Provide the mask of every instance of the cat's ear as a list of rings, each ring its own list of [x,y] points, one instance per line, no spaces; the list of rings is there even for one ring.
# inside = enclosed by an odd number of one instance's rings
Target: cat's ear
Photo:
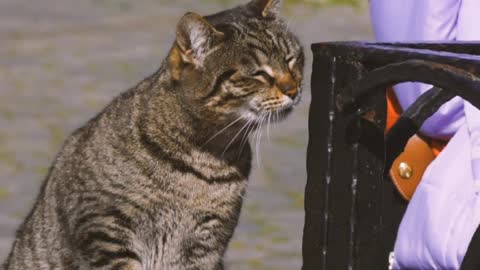
[[[281,4],[281,0],[252,0],[251,2],[247,4],[247,7],[257,15],[259,15],[265,18],[273,18],[279,15]]]
[[[183,59],[188,62],[201,66],[207,54],[212,48],[215,45],[224,37],[223,33],[218,31],[206,20],[201,16],[195,13],[188,12],[180,20],[177,26],[176,35],[176,41],[180,49]]]

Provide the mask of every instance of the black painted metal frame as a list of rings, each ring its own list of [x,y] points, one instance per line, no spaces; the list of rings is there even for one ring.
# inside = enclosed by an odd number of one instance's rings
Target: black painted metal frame
[[[392,250],[399,223],[407,204],[397,193],[392,183],[384,176],[385,168],[389,168],[394,158],[402,151],[407,139],[418,130],[419,126],[445,102],[458,95],[480,108],[480,60],[480,44],[470,43],[431,43],[387,44],[352,42],[336,42],[311,45],[314,57],[312,80],[312,98],[309,121],[309,139],[307,163],[308,177],[305,198],[305,209],[306,213],[303,244],[303,270],[344,269],[386,269],[388,265],[388,253]],[[402,116],[393,129],[384,137],[386,106],[385,89],[389,86],[406,81],[426,82],[435,86],[418,99]]]

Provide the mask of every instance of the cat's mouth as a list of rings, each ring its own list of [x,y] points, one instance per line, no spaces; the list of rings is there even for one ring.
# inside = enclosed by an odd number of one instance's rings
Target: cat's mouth
[[[296,102],[289,102],[291,103],[276,107],[249,107],[247,111],[243,114],[243,118],[247,121],[255,122],[256,123],[261,124],[266,121],[271,122],[276,122],[284,120],[293,110],[293,108]]]

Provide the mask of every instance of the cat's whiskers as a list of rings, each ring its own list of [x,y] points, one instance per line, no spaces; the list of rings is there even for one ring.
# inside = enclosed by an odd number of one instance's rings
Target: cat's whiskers
[[[257,164],[257,167],[260,167],[260,160],[259,143],[259,135],[261,126],[261,122],[259,120],[257,129],[254,135],[255,141],[255,152]]]
[[[257,145],[258,139],[257,141],[259,131],[261,126],[261,122],[263,118],[263,113],[262,111],[258,118],[259,120],[255,122],[255,125],[256,127],[254,131],[253,138],[254,138],[254,142],[255,146]],[[255,148],[256,152],[258,152],[256,146]]]
[[[264,117],[264,121],[262,123],[262,127],[265,126],[267,126],[268,122],[268,118],[269,112],[267,112]],[[260,142],[261,144],[261,139],[264,131],[263,128],[260,132],[259,138],[260,140],[259,144]],[[268,132],[268,129],[267,130]]]
[[[239,158],[242,152],[244,147],[248,141],[249,137],[249,136],[254,129],[254,123],[255,123],[254,119],[249,119],[247,123],[247,127],[248,126],[245,133],[244,134],[242,138],[240,150],[239,150],[237,159]]]
[[[222,153],[221,157],[222,156],[224,155],[224,154],[230,146],[241,133],[247,126],[248,125],[248,121],[247,123],[243,125],[243,126],[236,134],[232,139],[227,145]]]
[[[257,146],[256,145],[256,138],[259,128],[260,118],[261,120],[261,113],[260,116],[258,116],[257,120],[252,123],[252,127],[251,131],[249,135],[252,135],[252,140],[253,146]],[[257,152],[255,147],[255,153]]]
[[[270,129],[270,125],[272,113],[271,109],[269,112],[268,110],[268,114],[267,129],[267,135],[268,141],[271,145]]]
[[[260,120],[258,126],[257,131],[255,135],[256,140],[255,145],[256,143],[256,148],[257,166],[260,167],[261,167],[261,163],[260,144],[262,131],[262,127],[267,114],[266,112],[262,111],[261,115],[260,116]]]
[[[288,30],[290,30],[290,26],[291,26],[292,19],[290,19],[287,21],[286,28]]]
[[[245,114],[243,114],[235,120],[233,121],[214,135],[203,144],[202,146],[203,148],[206,144],[219,135],[233,125],[245,117]]]

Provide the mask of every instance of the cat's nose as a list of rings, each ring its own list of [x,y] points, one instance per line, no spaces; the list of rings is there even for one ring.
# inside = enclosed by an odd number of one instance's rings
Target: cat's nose
[[[279,88],[282,93],[288,96],[293,99],[295,98],[298,93],[297,84],[290,74],[288,73],[287,73],[278,78],[276,82],[277,87]]]

